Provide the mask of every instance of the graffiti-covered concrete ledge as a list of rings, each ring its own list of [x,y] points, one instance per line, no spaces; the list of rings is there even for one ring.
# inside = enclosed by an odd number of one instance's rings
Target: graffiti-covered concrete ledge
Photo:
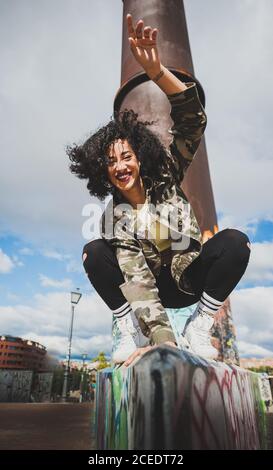
[[[263,449],[266,445],[266,426],[265,413],[258,382],[258,375],[235,366],[213,361],[208,362],[200,357],[163,345],[149,351],[137,362],[129,368],[121,367],[113,369],[105,369],[98,374],[96,413],[97,449],[227,449]]]

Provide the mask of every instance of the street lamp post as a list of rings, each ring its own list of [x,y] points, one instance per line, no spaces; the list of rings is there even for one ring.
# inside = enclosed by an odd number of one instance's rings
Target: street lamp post
[[[67,397],[67,393],[68,377],[70,370],[71,348],[72,340],[73,328],[74,316],[75,306],[79,301],[82,295],[79,291],[78,287],[76,292],[72,291],[71,294],[71,319],[69,332],[68,345],[68,349],[66,359],[66,363],[65,367],[64,378],[62,394],[62,401],[66,401]]]
[[[82,363],[83,361],[82,368],[81,376],[80,389],[80,404],[83,400],[84,402],[84,387],[85,369],[85,360],[86,360],[88,356],[87,353],[83,353],[82,356]]]

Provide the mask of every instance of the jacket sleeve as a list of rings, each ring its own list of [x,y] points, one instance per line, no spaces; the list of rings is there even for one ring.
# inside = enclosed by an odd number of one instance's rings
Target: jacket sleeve
[[[166,311],[162,305],[158,294],[158,290],[154,276],[147,264],[145,257],[140,246],[133,245],[131,249],[125,246],[116,247],[116,253],[117,259],[125,280],[125,282],[119,286],[126,299],[130,304],[144,334],[150,338],[152,344],[160,344],[166,341],[176,342]]]
[[[170,115],[174,125],[167,131],[174,136],[169,148],[172,164],[180,182],[182,182],[187,169],[193,160],[196,153],[207,124],[207,118],[203,107],[200,101],[196,84],[192,82],[185,83],[187,89],[179,93],[167,95],[169,101],[171,105],[171,110]]]

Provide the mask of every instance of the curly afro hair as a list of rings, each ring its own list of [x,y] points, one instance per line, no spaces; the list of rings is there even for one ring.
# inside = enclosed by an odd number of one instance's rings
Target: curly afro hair
[[[138,114],[131,110],[126,109],[120,112],[115,112],[110,121],[107,125],[102,127],[94,133],[81,145],[74,144],[66,148],[66,152],[71,162],[70,169],[72,173],[76,174],[79,178],[88,180],[87,187],[91,195],[103,200],[107,196],[115,193],[115,187],[110,183],[107,172],[107,162],[106,155],[111,144],[118,139],[127,139],[141,164],[140,173],[141,177],[150,177],[155,184],[162,182],[162,173],[170,172],[169,163],[169,156],[164,146],[157,135],[146,127],[153,124],[157,121],[143,121],[138,120]]]

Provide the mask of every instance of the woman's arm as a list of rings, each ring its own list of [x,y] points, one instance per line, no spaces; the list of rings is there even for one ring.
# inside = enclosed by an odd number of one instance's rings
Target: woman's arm
[[[128,35],[129,35],[128,39],[130,43],[131,50],[136,60],[143,68],[146,73],[161,89],[166,95],[170,95],[182,92],[187,88],[184,83],[179,80],[174,74],[161,64],[157,47],[157,37],[158,29],[147,26],[143,29],[144,24],[143,20],[139,20],[134,29],[132,15],[128,14],[127,17]]]
[[[119,286],[126,299],[130,304],[133,311],[138,321],[143,333],[150,338],[152,344],[146,347],[139,348],[132,354],[127,359],[124,365],[129,366],[136,358],[140,357],[149,350],[158,345],[166,344],[173,347],[177,347],[175,337],[167,314],[162,304],[158,294],[158,290],[154,276],[148,266],[142,250],[140,248],[137,253],[123,247],[115,249],[119,265],[124,276],[125,282]]]
[[[124,239],[122,247],[116,247],[116,254],[118,262],[124,278],[125,282],[119,286],[125,298],[129,302],[143,333],[150,338],[152,344],[158,345],[170,341],[175,343],[175,338],[167,313],[162,304],[154,276],[147,264],[145,257],[141,248],[135,248],[133,252],[128,245],[128,249],[125,244],[130,241]]]
[[[196,154],[207,124],[207,117],[204,109],[200,101],[196,85],[194,82],[187,82],[187,90],[177,95],[169,95],[168,97],[171,107],[171,111],[170,115],[173,122],[173,126],[168,131],[173,137],[169,147],[176,170],[177,181],[182,182],[188,168],[192,162]]]
[[[180,182],[182,181],[188,168],[196,154],[198,148],[207,123],[207,118],[203,107],[200,101],[196,85],[193,81],[186,84],[180,81],[177,77],[161,64],[159,57],[157,46],[157,29],[148,26],[143,29],[144,23],[142,19],[138,21],[135,28],[133,26],[132,16],[128,13],[127,20],[129,39],[131,50],[136,60],[143,68],[147,74],[162,90],[167,96],[171,105],[171,117],[173,121],[173,127],[168,131],[174,136],[170,148],[171,153],[177,177]]]

